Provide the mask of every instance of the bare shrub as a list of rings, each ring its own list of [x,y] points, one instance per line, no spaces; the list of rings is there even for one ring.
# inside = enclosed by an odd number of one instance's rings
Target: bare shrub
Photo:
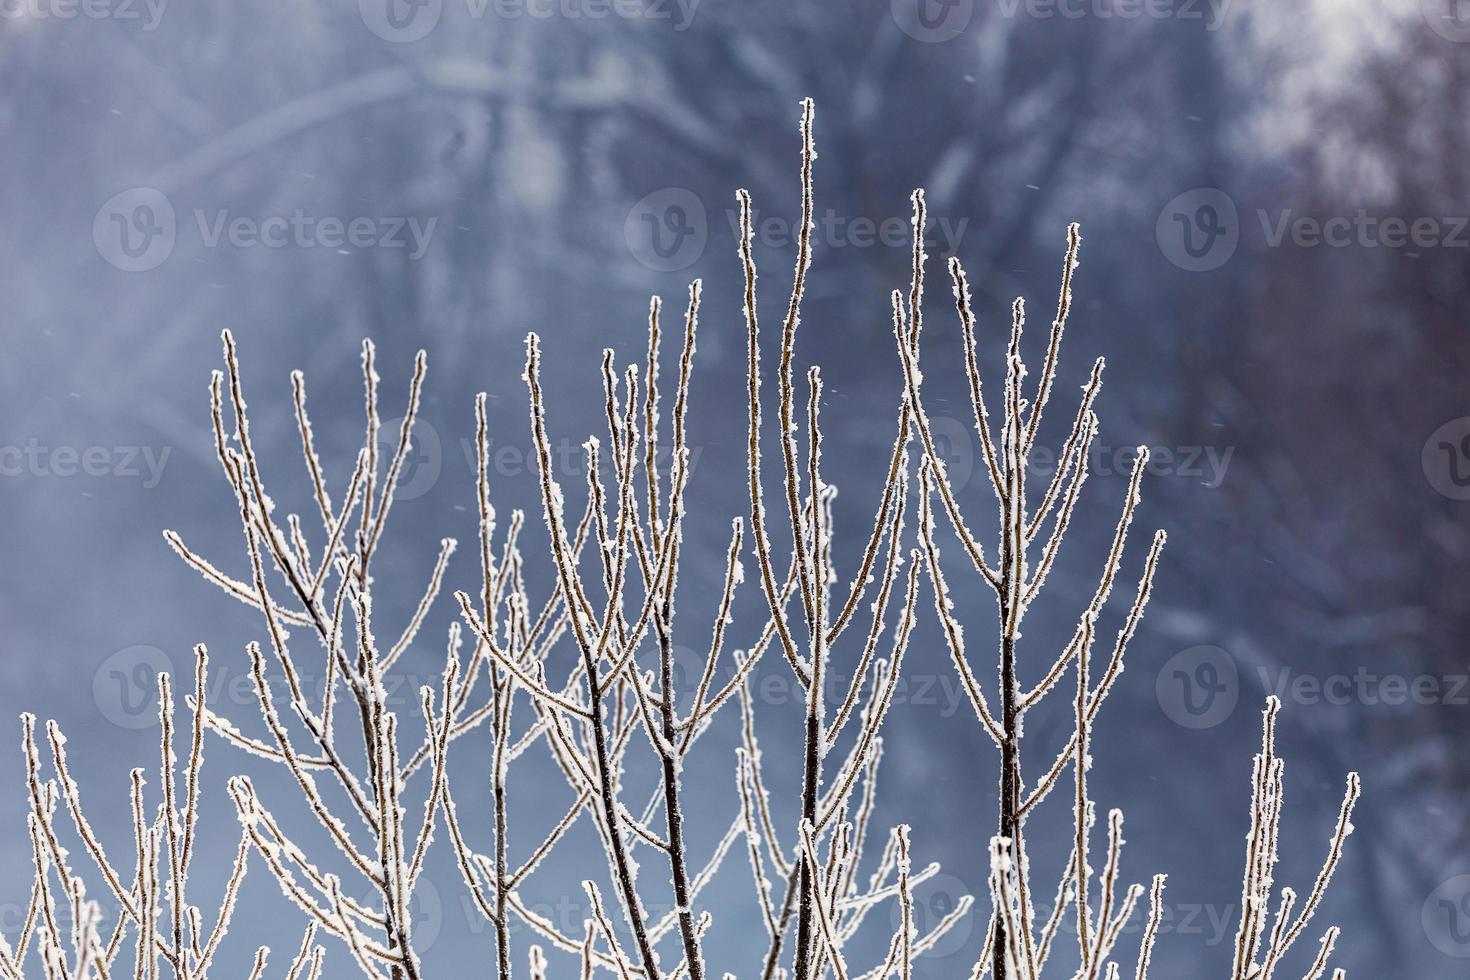
[[[375,348],[363,344],[364,445],[338,495],[320,466],[300,373],[293,374],[294,411],[320,531],[314,546],[299,514],[276,515],[252,438],[235,341],[224,333],[225,369],[210,384],[216,454],[236,497],[249,572],[236,579],[167,531],[167,542],[210,583],[262,613],[266,642],[247,645],[262,736],[206,704],[208,654],[197,647],[185,772],[177,773],[175,703],[168,676],[160,675],[160,800],[150,816],[141,768],[132,774],[133,874],[121,873],[87,822],[58,727],[46,725],[55,777],[45,780],[31,715],[23,723],[35,871],[29,913],[15,943],[0,942],[0,973],[17,980],[34,959],[50,979],[118,976],[131,931],[135,978],[265,975],[267,948],[249,966],[217,962],[252,855],[301,914],[305,930],[286,977],[320,977],[328,945],[366,977],[423,978],[409,909],[439,827],[474,907],[493,927],[497,975],[512,976],[511,923],[531,929],[530,976],[546,977],[548,948],[579,958],[582,973],[705,980],[704,936],[718,924],[702,894],[731,853],[744,853],[767,940],[761,977],[910,978],[915,960],[972,911],[970,896],[924,933],[915,926],[912,891],[940,869],[915,864],[908,825],[873,832],[883,728],[927,591],[974,715],[1002,753],[999,823],[986,851],[992,913],[971,977],[1038,979],[1052,961],[1063,916],[1074,915],[1078,951],[1056,959],[1077,980],[1120,977],[1118,940],[1146,889],[1120,889],[1123,814],[1109,811],[1102,875],[1090,863],[1096,810],[1087,783],[1094,720],[1118,676],[1148,598],[1164,535],[1154,536],[1124,625],[1099,669],[1093,662],[1097,619],[1120,571],[1147,455],[1140,449],[1098,585],[1064,649],[1023,687],[1019,629],[1056,559],[1085,479],[1103,363],[1095,363],[1055,474],[1038,495],[1026,486],[1027,461],[1053,387],[1081,237],[1070,228],[1058,306],[1035,395],[1026,398],[1022,302],[1014,305],[998,433],[984,403],[968,284],[958,260],[949,262],[977,433],[1000,516],[993,561],[968,525],[935,444],[921,396],[924,195],[915,191],[912,284],[892,296],[893,327],[905,384],[874,518],[847,586],[834,566],[833,487],[823,478],[820,370],[807,370],[803,420],[793,355],[812,246],[813,106],[806,102],[801,125],[802,220],[793,289],[783,311],[776,370],[779,464],[762,457],[762,372],[750,195],[739,192],[748,378],[748,520],[733,519],[714,622],[688,627],[676,619],[690,471],[687,429],[701,298],[700,282],[690,285],[671,411],[660,391],[662,304],[651,302],[646,360],[618,372],[611,349],[601,359],[607,434],[586,440],[587,483],[579,517],[555,475],[538,336],[528,336],[525,375],[552,581],[534,595],[525,579],[526,515],[512,511],[503,529],[491,495],[486,396],[475,400],[479,585],[456,593],[440,683],[419,690],[424,731],[409,731],[391,708],[384,681],[434,612],[456,542],[443,540],[422,597],[406,624],[386,634],[375,618],[373,565],[411,440],[428,364],[419,353],[394,453],[382,459]],[[1316,912],[1350,830],[1358,778],[1351,776],[1327,858],[1305,901],[1285,887],[1271,918],[1284,769],[1274,749],[1275,700],[1270,701],[1254,771],[1242,909],[1232,980],[1267,980]],[[296,803],[335,847],[312,853],[292,838],[246,776],[227,783],[242,828],[232,872],[210,928],[188,892],[206,734],[278,766],[300,793]],[[773,650],[803,694],[800,786],[773,786],[765,770],[750,686],[757,664]],[[999,613],[999,690],[988,698],[941,569],[934,500],[976,573],[996,594]],[[600,838],[606,869],[582,882],[592,910],[579,933],[536,913],[520,892],[579,821]],[[722,710],[738,710],[742,744],[733,760],[739,804],[725,828],[690,828],[684,808],[689,757]],[[1024,827],[1036,806],[1070,780],[1074,832],[1051,914],[1040,926]],[[517,859],[511,860],[511,772],[534,745],[545,751],[573,798],[562,818],[542,827],[515,825]],[[1074,734],[1032,783],[1023,778],[1022,719],[1074,670]],[[489,810],[466,820],[457,806],[447,760],[463,735],[489,731]],[[120,913],[109,937],[61,838],[58,803]],[[861,967],[848,961],[852,942],[875,907],[898,906],[884,961]],[[745,627],[743,652],[727,652],[736,596],[752,557],[766,617]],[[706,650],[694,692],[681,697],[674,682],[676,638],[694,633]],[[1161,914],[1164,876],[1154,876],[1134,977],[1146,977]],[[830,700],[824,682],[840,644],[857,668]],[[1328,929],[1308,978],[1320,977],[1338,932]],[[319,663],[326,682],[317,696],[302,681],[307,662]],[[646,804],[629,787],[636,772],[654,777]],[[566,676],[550,676],[555,650],[575,654]],[[668,474],[658,471],[663,427],[673,443]],[[59,925],[58,904],[71,906],[70,935]],[[909,448],[918,436],[915,501]],[[781,485],[768,511],[764,481]]]

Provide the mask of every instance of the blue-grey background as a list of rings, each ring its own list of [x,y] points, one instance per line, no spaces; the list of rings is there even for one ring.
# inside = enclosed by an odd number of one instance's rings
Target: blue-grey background
[[[816,98],[818,235],[797,360],[824,365],[827,475],[840,486],[838,572],[846,582],[876,502],[899,395],[886,295],[907,282],[908,191],[927,187],[932,227],[925,393],[959,474],[976,466],[943,259],[958,251],[974,285],[985,369],[998,379],[1010,298],[1030,299],[1032,358],[1050,315],[1068,220],[1085,234],[1061,382],[1041,443],[1057,446],[1092,357],[1109,357],[1096,467],[1062,562],[1026,625],[1025,666],[1035,677],[1086,603],[1124,488],[1122,447],[1155,446],[1156,459],[1104,636],[1112,636],[1153,527],[1171,533],[1153,603],[1100,725],[1093,783],[1100,806],[1128,811],[1127,881],[1170,873],[1160,976],[1220,976],[1229,967],[1259,703],[1280,692],[1288,787],[1280,881],[1310,886],[1350,767],[1366,785],[1348,855],[1319,923],[1345,926],[1338,961],[1357,977],[1463,977],[1470,968],[1466,784],[1470,401],[1465,390],[1470,122],[1470,10],[1457,0],[1339,0],[1329,3],[1079,0],[796,2],[789,0],[390,0],[293,3],[0,1],[0,504],[0,716],[30,710],[63,723],[86,797],[114,852],[127,854],[126,772],[158,759],[144,670],[189,665],[191,644],[210,644],[221,710],[254,725],[242,645],[265,634],[249,610],[200,581],[162,542],[167,527],[236,576],[246,572],[234,502],[212,453],[206,388],[224,326],[236,331],[267,476],[280,508],[312,513],[289,406],[289,370],[305,370],[321,449],[339,497],[361,435],[359,340],[377,341],[386,419],[400,414],[414,350],[431,358],[419,448],[376,566],[382,630],[394,634],[418,596],[441,537],[459,538],[449,587],[475,584],[473,475],[465,457],[475,391],[490,393],[499,505],[537,507],[520,377],[528,328],[544,336],[552,430],[572,448],[601,425],[597,351],[640,360],[649,294],[681,310],[689,278],[706,285],[690,441],[697,451],[679,638],[691,651],[706,643],[730,518],[743,512],[744,339],[732,222],[736,186],[754,194],[765,327],[776,329],[793,257],[799,97]],[[983,886],[997,769],[928,624],[910,654],[914,681],[889,720],[879,827],[912,821],[918,859],[947,865],[924,895],[924,916]],[[224,777],[250,771],[276,813],[317,849],[293,786],[212,739],[207,749],[204,841],[192,900],[213,909],[237,835]],[[437,846],[418,931],[432,976],[489,972],[493,940]],[[744,977],[764,942],[739,849],[710,889],[712,960]],[[2,756],[1,929],[13,938],[30,881],[19,751]],[[731,717],[689,766],[699,860],[724,831],[734,796]],[[588,914],[578,881],[602,860],[581,832],[521,892],[571,933]],[[257,862],[226,952],[244,961],[259,942],[294,951],[299,923]],[[567,805],[566,788],[532,755],[513,773],[512,854],[524,854]],[[773,795],[789,801],[797,783],[794,712],[775,659],[760,708]],[[487,848],[483,736],[455,745],[456,795],[481,849]],[[444,598],[403,663],[405,717],[418,684],[437,676],[453,600]],[[955,590],[985,679],[993,603],[954,562]],[[969,971],[983,927],[970,922],[922,964],[928,977]],[[1048,869],[1065,859],[1065,804],[1033,824],[1032,863]],[[1066,733],[1066,693],[1029,726],[1035,774]],[[961,494],[977,528],[994,522],[982,470]],[[751,580],[730,643],[747,645],[759,600]],[[853,960],[866,970],[887,942],[885,913]],[[331,946],[329,977],[351,974],[344,949]],[[550,580],[538,555],[528,571],[540,595]],[[582,481],[570,449],[563,484]]]

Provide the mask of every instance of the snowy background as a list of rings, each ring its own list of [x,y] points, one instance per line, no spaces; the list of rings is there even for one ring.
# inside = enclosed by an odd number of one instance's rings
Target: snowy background
[[[697,454],[685,585],[691,636],[704,637],[731,517],[742,513],[744,339],[733,228],[735,187],[752,190],[768,323],[788,287],[797,204],[798,98],[817,99],[817,245],[798,359],[825,365],[828,478],[840,486],[838,569],[846,577],[874,506],[899,394],[886,294],[907,281],[908,192],[928,188],[934,262],[925,353],[930,411],[965,419],[958,336],[939,260],[957,251],[969,269],[990,376],[1000,368],[1009,299],[1027,295],[1039,323],[1053,301],[1068,220],[1085,233],[1057,404],[1068,402],[1096,354],[1110,358],[1096,468],[1045,609],[1033,611],[1025,639],[1039,663],[1069,631],[1090,590],[1124,487],[1128,446],[1155,447],[1121,599],[1154,526],[1171,533],[1153,604],[1100,726],[1093,785],[1100,805],[1128,811],[1127,880],[1171,874],[1158,966],[1162,977],[1222,976],[1230,961],[1259,704],[1281,693],[1287,799],[1281,879],[1304,887],[1319,864],[1346,770],[1364,773],[1356,834],[1320,923],[1345,926],[1337,962],[1358,977],[1457,978],[1470,971],[1468,560],[1470,556],[1470,227],[1470,11],[1462,0],[1341,0],[1321,4],[1209,0],[833,0],[427,0],[392,17],[382,1],[0,0],[0,717],[30,710],[63,723],[91,807],[124,812],[128,769],[157,762],[147,671],[188,665],[195,641],[212,649],[220,704],[250,718],[243,643],[264,635],[249,611],[201,582],[162,541],[169,527],[235,575],[245,570],[233,500],[212,453],[206,386],[225,326],[239,338],[257,442],[284,507],[309,506],[289,404],[291,368],[306,371],[322,453],[340,488],[360,438],[359,340],[378,342],[386,419],[400,413],[414,350],[430,354],[423,432],[377,565],[384,622],[401,622],[416,600],[442,536],[460,539],[449,585],[474,584],[473,393],[489,392],[501,507],[536,503],[520,372],[527,329],[544,336],[553,433],[572,447],[601,425],[596,352],[640,359],[649,294],[680,310],[689,278],[705,280],[692,442]],[[916,682],[890,719],[879,825],[913,821],[917,860],[944,860],[948,873],[921,896],[927,916],[984,887],[983,850],[993,824],[996,767],[930,628],[910,655]],[[493,940],[439,852],[417,930],[430,976],[479,974]],[[291,826],[304,823],[294,787],[210,741],[201,900],[213,903],[237,835],[223,777],[249,770]],[[759,934],[743,856],[712,887],[711,959],[748,976]],[[261,942],[294,947],[299,926],[267,875],[253,873],[228,952],[243,959]],[[590,839],[580,837],[522,891],[558,923],[579,932]],[[22,794],[0,806],[0,929],[15,934],[31,880]],[[525,770],[513,784],[511,825],[523,848],[566,806],[564,786]],[[689,780],[716,814],[734,799],[730,738],[712,736]],[[957,976],[974,961],[984,924],[970,924],[923,961],[923,976]],[[782,696],[763,702],[775,792],[794,792],[798,763],[781,739]],[[438,675],[448,597],[403,663],[412,685]],[[480,739],[455,747],[462,811],[479,794]],[[970,580],[959,593],[972,636],[988,636],[994,605]],[[977,448],[951,423],[951,470],[975,467]],[[981,524],[992,509],[979,471],[962,495]],[[1032,854],[1055,856],[1065,828],[1041,822]],[[1066,719],[1040,716],[1028,734],[1055,745]],[[2,785],[19,787],[19,751],[0,755]],[[347,975],[346,955],[334,945],[328,976]],[[704,819],[701,853],[724,828]]]

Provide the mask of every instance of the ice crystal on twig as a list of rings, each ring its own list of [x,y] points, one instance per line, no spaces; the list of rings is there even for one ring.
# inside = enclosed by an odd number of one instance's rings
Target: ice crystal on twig
[[[304,980],[347,971],[382,980],[424,979],[411,911],[435,843],[448,848],[473,908],[493,929],[495,974],[510,980],[521,961],[532,980],[558,975],[549,954],[622,980],[698,980],[735,974],[709,962],[706,938],[738,920],[704,897],[732,851],[742,851],[764,937],[761,980],[911,980],[919,959],[973,911],[965,895],[938,922],[918,922],[914,890],[940,872],[937,863],[916,864],[909,825],[876,832],[884,723],[897,699],[909,646],[930,599],[967,701],[1002,757],[998,821],[972,848],[992,901],[971,978],[1039,980],[1055,960],[1075,980],[1119,980],[1118,943],[1145,890],[1122,885],[1123,813],[1108,811],[1102,873],[1091,867],[1097,807],[1088,780],[1096,721],[1147,605],[1165,536],[1155,534],[1112,650],[1094,656],[1099,621],[1122,569],[1148,454],[1139,449],[1097,585],[1067,643],[1024,682],[1021,626],[1054,569],[1087,475],[1104,363],[1096,361],[1076,407],[1055,473],[1043,487],[1028,487],[1029,464],[1058,375],[1081,237],[1068,227],[1060,290],[1038,381],[1027,385],[1024,303],[1013,304],[997,416],[987,407],[970,285],[958,258],[949,263],[971,411],[999,521],[997,540],[983,543],[941,454],[923,398],[926,198],[914,191],[911,281],[890,298],[900,380],[893,442],[851,575],[838,568],[833,487],[824,472],[822,372],[807,365],[804,400],[798,390],[798,334],[814,250],[815,109],[804,100],[799,128],[801,211],[792,287],[783,307],[775,371],[778,464],[763,458],[763,374],[751,194],[737,191],[747,369],[747,514],[732,515],[713,621],[698,624],[678,615],[692,462],[689,439],[702,285],[690,284],[671,398],[665,395],[663,300],[649,301],[646,350],[620,371],[613,349],[600,359],[606,432],[585,439],[586,498],[579,518],[552,455],[553,410],[539,336],[528,334],[524,374],[544,540],[517,509],[504,521],[492,501],[490,417],[484,393],[474,399],[478,582],[459,588],[453,538],[424,551],[428,572],[406,621],[381,628],[373,566],[412,442],[429,363],[416,356],[391,454],[382,457],[377,349],[363,342],[363,443],[345,480],[331,477],[315,443],[303,373],[291,373],[291,402],[314,518],[277,512],[251,431],[240,352],[229,331],[208,389],[214,446],[240,521],[245,571],[232,574],[167,530],[164,539],[207,582],[261,614],[263,637],[234,656],[248,667],[258,719],[235,719],[206,704],[208,655],[197,647],[188,725],[180,725],[174,679],[161,675],[156,791],[139,769],[131,777],[132,873],[121,872],[87,819],[59,726],[45,725],[54,778],[44,776],[34,716],[21,722],[34,876],[20,934],[0,939],[0,977],[21,980],[34,961],[49,979],[120,978],[130,944],[134,979],[266,976],[271,950],[259,946],[249,962],[224,964],[219,954],[252,864],[269,877],[304,921],[284,976]],[[1305,900],[1285,887],[1271,921],[1283,779],[1271,700],[1255,768],[1234,980],[1268,980],[1316,913],[1346,843],[1359,781],[1352,775],[1325,862]],[[197,854],[206,734],[272,765],[321,833],[309,849],[286,832],[276,794],[239,775],[226,783],[241,834],[212,924],[189,898],[189,870]],[[524,898],[580,823],[600,844],[605,868],[586,867],[589,912],[579,929],[549,919]],[[799,780],[780,783],[766,770],[752,685],[771,671],[789,671],[800,698]],[[700,739],[739,706],[733,817],[705,827],[691,818],[690,783],[730,769],[705,761]],[[1075,671],[1072,737],[1036,780],[1026,782],[1023,718]],[[970,568],[998,602],[996,687],[978,627],[957,609],[941,550],[940,515]],[[1044,882],[1032,876],[1027,819],[1062,784],[1071,784],[1071,834]],[[536,758],[567,785],[558,820],[512,815],[514,775]],[[421,726],[392,710],[387,675],[427,649],[444,651],[437,681],[418,689]],[[488,807],[460,811],[480,790],[454,786],[448,761],[471,732],[490,785]],[[1146,980],[1163,916],[1164,875],[1154,876],[1133,978]],[[880,906],[894,911],[883,960],[859,965],[855,941]],[[108,937],[82,879],[96,874],[120,913]],[[747,622],[735,615],[750,560],[763,611]],[[527,546],[545,550],[555,571],[549,581],[528,584]],[[1339,933],[1324,934],[1308,977],[1321,977]],[[1055,880],[1055,903],[1038,928],[1036,891]],[[446,645],[427,645],[450,589]],[[69,816],[75,858],[57,827],[58,806]],[[855,665],[850,679],[828,691],[838,663]],[[524,961],[512,956],[513,933],[531,937]],[[1057,938],[1069,922],[1077,938],[1075,959]],[[785,505],[766,506],[769,482]],[[706,651],[683,664],[681,647]]]

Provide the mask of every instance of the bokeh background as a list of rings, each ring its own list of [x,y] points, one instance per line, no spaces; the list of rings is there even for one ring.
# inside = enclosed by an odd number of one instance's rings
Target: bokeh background
[[[247,609],[198,580],[162,541],[169,527],[234,575],[246,569],[232,497],[212,453],[206,385],[227,326],[239,337],[258,445],[282,507],[310,508],[289,403],[289,370],[305,370],[322,453],[340,491],[361,437],[359,341],[377,341],[387,418],[400,413],[414,351],[431,359],[421,431],[377,568],[382,622],[403,621],[446,535],[461,540],[448,584],[474,584],[473,393],[490,393],[500,506],[537,506],[520,374],[528,328],[544,336],[553,425],[574,487],[581,439],[601,426],[597,351],[639,360],[649,295],[680,309],[691,277],[706,287],[691,436],[696,456],[682,618],[690,647],[704,643],[731,517],[742,513],[744,344],[733,190],[752,190],[768,329],[789,285],[797,204],[798,99],[816,98],[818,234],[797,360],[825,366],[828,477],[839,485],[839,573],[848,576],[876,501],[900,392],[886,296],[907,281],[908,192],[927,187],[931,224],[925,388],[974,523],[993,521],[957,367],[960,341],[940,260],[959,253],[974,287],[986,370],[1000,371],[1009,299],[1027,295],[1037,324],[1049,318],[1068,220],[1081,221],[1085,241],[1049,445],[1095,355],[1109,358],[1095,471],[1047,600],[1030,615],[1023,657],[1039,671],[1087,601],[1124,489],[1130,446],[1154,447],[1134,544],[1104,628],[1111,636],[1152,528],[1171,534],[1152,605],[1100,725],[1093,780],[1100,806],[1128,811],[1127,880],[1170,873],[1159,975],[1203,978],[1229,969],[1260,702],[1280,693],[1288,783],[1281,881],[1310,885],[1349,768],[1365,780],[1354,838],[1320,922],[1345,927],[1337,961],[1357,977],[1463,978],[1470,969],[1469,657],[1470,461],[1470,227],[1470,6],[1462,0],[866,0],[329,0],[0,1],[0,506],[0,716],[28,710],[62,722],[92,808],[123,814],[130,767],[157,764],[151,669],[188,666],[195,641],[212,648],[222,710],[251,721],[243,643],[265,636]],[[985,887],[984,847],[993,823],[997,764],[961,700],[937,635],[925,628],[910,657],[916,679],[889,719],[879,826],[912,821],[918,859],[947,866],[921,896],[926,917]],[[430,976],[487,975],[493,940],[439,852],[417,926]],[[310,837],[293,785],[211,740],[198,900],[214,903],[237,836],[223,778],[251,771],[281,817]],[[14,936],[31,881],[19,750],[1,756],[0,929]],[[764,944],[739,853],[710,888],[712,958],[744,977]],[[588,912],[577,881],[601,860],[580,836],[521,890],[528,901],[576,933]],[[243,963],[260,942],[295,950],[295,915],[257,864],[227,951]],[[685,778],[700,789],[698,853],[714,845],[733,797],[733,739],[713,734]],[[512,846],[529,847],[567,803],[558,778],[526,762],[513,779]],[[776,659],[761,706],[774,794],[794,798],[796,732]],[[443,598],[404,663],[405,693],[438,674],[453,599]],[[924,976],[968,975],[984,925],[967,922],[919,966]],[[483,814],[483,738],[455,747],[461,812]],[[993,603],[955,564],[959,605],[973,638],[990,635]],[[1066,733],[1066,705],[1034,720],[1032,772]],[[1065,861],[1063,823],[1042,821],[1032,834],[1033,862]],[[332,947],[328,976],[350,975],[345,951]],[[129,830],[118,822],[104,836],[125,851]]]

